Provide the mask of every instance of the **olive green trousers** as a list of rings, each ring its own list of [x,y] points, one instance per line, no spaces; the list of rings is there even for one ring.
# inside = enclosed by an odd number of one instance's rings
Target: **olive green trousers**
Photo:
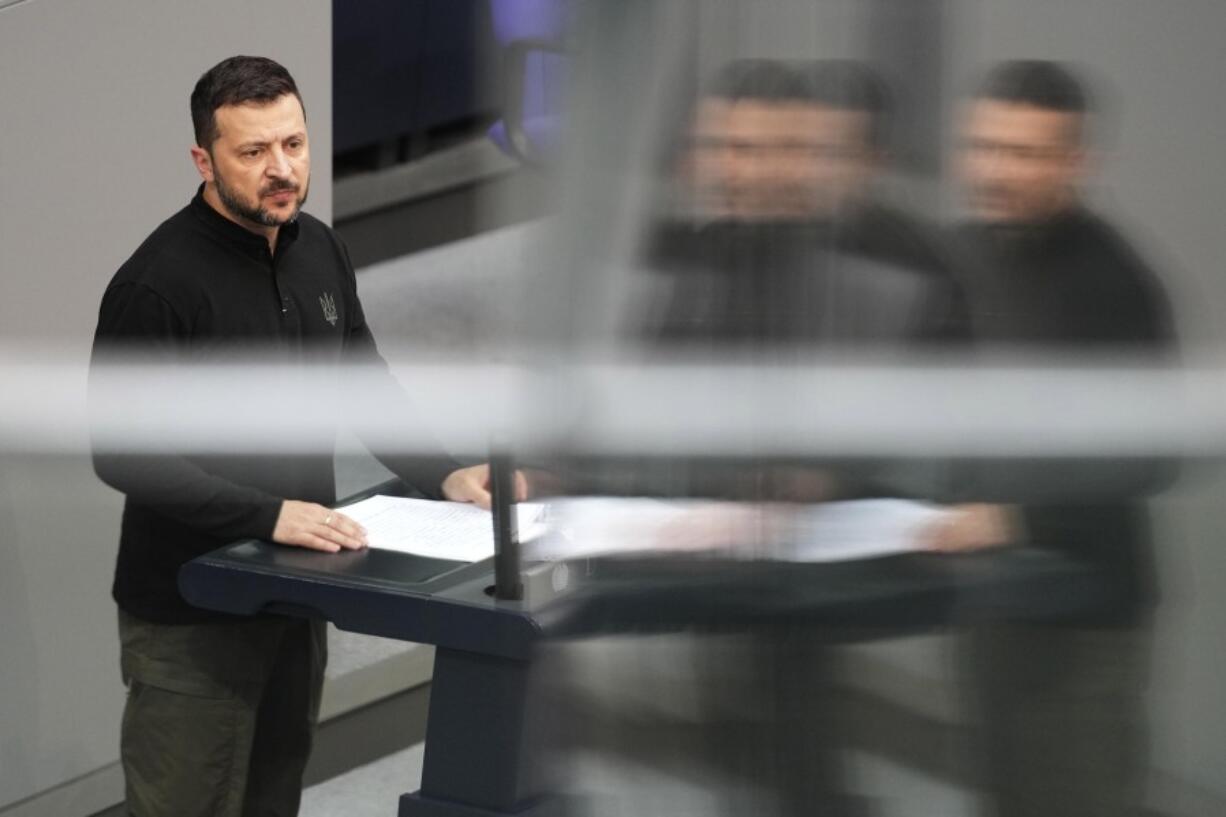
[[[298,813],[303,774],[317,721],[326,657],[326,633],[323,621],[269,616],[210,624],[166,625],[147,622],[120,611],[121,671],[129,692],[122,720],[121,749],[128,813],[134,817],[292,817]]]

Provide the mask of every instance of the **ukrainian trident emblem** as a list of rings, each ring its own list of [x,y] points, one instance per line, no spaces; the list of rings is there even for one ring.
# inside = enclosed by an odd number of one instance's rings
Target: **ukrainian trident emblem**
[[[321,305],[325,319],[333,326],[337,324],[338,315],[334,299],[330,293],[326,293],[318,299]]]

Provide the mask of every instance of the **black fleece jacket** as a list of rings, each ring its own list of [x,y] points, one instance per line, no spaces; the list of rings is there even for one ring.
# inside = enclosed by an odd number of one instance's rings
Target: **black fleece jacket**
[[[1075,207],[1046,222],[1017,228],[965,223],[956,232],[975,342],[996,348],[1036,351],[1049,355],[1099,353],[1152,357],[1157,364],[1174,361],[1176,342],[1170,306],[1159,279],[1116,229],[1085,208]],[[1143,498],[1171,483],[1177,471],[1174,462],[1140,459],[1116,462],[1013,463],[980,468],[968,481],[971,499],[1021,499],[1026,539],[1034,546],[1061,551],[1094,567],[1104,586],[1105,597],[1066,623],[1091,626],[1131,626],[1147,614],[1157,595],[1149,518]],[[1038,490],[1043,500],[1026,499]]]
[[[309,368],[313,376],[332,367],[366,364],[378,373],[373,392],[355,399],[388,401],[412,423],[412,405],[380,357],[357,295],[355,275],[344,246],[326,225],[305,213],[280,229],[274,256],[265,238],[224,218],[205,201],[200,190],[189,205],[160,225],[114,275],[102,299],[91,364],[91,401],[111,411],[124,406],[124,395],[102,387],[107,366],[122,359],[163,366],[172,373],[257,359],[274,364],[279,375]],[[119,451],[95,441],[94,464],[100,478],[126,495],[113,595],[122,609],[143,619],[164,623],[202,622],[224,617],[186,604],[176,588],[179,566],[236,538],[271,538],[283,499],[335,503],[334,453],[336,426],[323,427],[295,454],[184,452],[172,439],[158,453]],[[379,456],[386,465],[426,496],[439,497],[442,480],[457,464],[442,453],[423,457]],[[242,394],[233,395],[236,415],[242,410]]]

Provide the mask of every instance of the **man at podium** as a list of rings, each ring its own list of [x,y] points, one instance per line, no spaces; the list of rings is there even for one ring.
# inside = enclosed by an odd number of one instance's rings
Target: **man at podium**
[[[233,416],[215,419],[217,443],[204,450],[179,440],[156,439],[148,446],[109,445],[95,433],[95,468],[101,478],[126,495],[113,595],[119,606],[122,673],[129,692],[121,730],[128,813],[141,816],[296,814],[318,709],[327,651],[323,621],[266,615],[242,619],[192,607],[178,594],[179,566],[236,538],[254,538],[332,553],[366,545],[361,526],[327,506],[336,501],[333,466],[334,425],[324,422],[294,453],[249,453],[227,441],[242,404],[260,399],[235,393]],[[203,182],[188,205],[157,227],[115,275],[102,298],[91,369],[91,398],[95,419],[133,410],[133,396],[109,378],[126,362],[152,366],[162,377],[165,402],[138,408],[176,418],[185,406],[175,384],[258,358],[278,384],[318,383],[321,400],[341,382],[340,370],[362,366],[364,391],[346,396],[413,417],[407,396],[385,367],[364,317],[346,247],[329,227],[302,210],[310,183],[310,149],[301,95],[287,69],[267,58],[233,56],[203,74],[190,97],[195,139],[190,155]],[[412,456],[375,452],[385,464],[426,497],[490,505],[487,467],[460,468],[448,455]]]

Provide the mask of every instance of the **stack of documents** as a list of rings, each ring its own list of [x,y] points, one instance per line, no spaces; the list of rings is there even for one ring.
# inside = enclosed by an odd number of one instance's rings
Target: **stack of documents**
[[[491,557],[494,553],[493,525],[490,512],[470,504],[377,495],[339,509],[366,529],[369,546],[433,558],[473,562]],[[528,541],[545,533],[544,505],[523,503],[516,506],[519,541]]]

